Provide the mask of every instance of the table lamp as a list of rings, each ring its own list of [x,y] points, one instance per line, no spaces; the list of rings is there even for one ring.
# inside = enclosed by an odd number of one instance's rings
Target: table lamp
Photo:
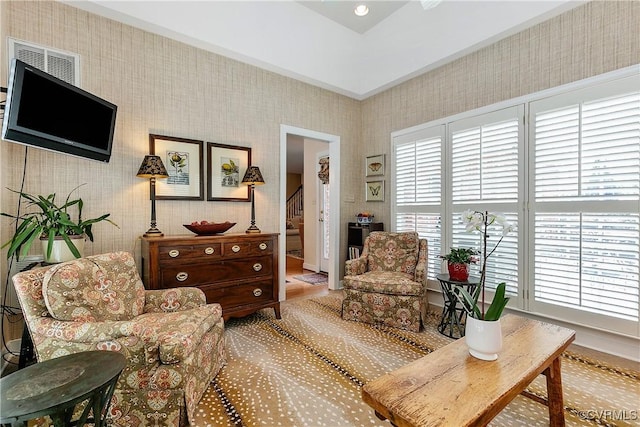
[[[251,186],[251,225],[246,231],[246,233],[261,233],[260,229],[255,225],[255,211],[254,194],[254,190],[256,185],[261,185],[266,184],[259,169],[257,166],[250,166],[247,170],[242,180],[242,184]]]
[[[141,165],[137,174],[137,177],[150,179],[151,218],[150,229],[143,235],[146,237],[159,237],[164,236],[162,232],[156,228],[156,218],[155,197],[156,178],[166,178],[169,176],[165,167],[160,157],[155,155],[146,155]]]

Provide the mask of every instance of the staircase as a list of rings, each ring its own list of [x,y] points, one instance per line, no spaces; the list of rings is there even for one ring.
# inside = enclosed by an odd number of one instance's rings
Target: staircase
[[[291,218],[295,216],[302,216],[303,208],[303,187],[301,184],[296,191],[287,199],[286,206],[286,218]]]

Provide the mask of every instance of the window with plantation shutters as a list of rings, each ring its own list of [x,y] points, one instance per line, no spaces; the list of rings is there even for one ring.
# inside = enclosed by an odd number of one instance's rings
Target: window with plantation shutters
[[[524,110],[521,105],[449,123],[449,139],[451,143],[451,165],[449,169],[451,178],[451,247],[470,247],[480,252],[482,248],[482,240],[479,232],[466,232],[461,219],[462,212],[468,209],[503,214],[517,229],[519,221],[518,214],[519,188],[520,183],[519,166],[521,161],[519,151],[522,144],[524,132],[523,120]],[[514,232],[506,236],[492,255],[488,258],[486,284],[488,289],[494,289],[501,281],[507,284],[507,292],[512,298],[519,295],[518,282],[518,233]],[[501,236],[500,230],[489,229],[488,252],[491,251]],[[479,276],[480,264],[471,265],[471,274]]]
[[[417,231],[421,238],[426,238],[429,244],[428,265],[428,277],[435,279],[435,275],[440,273],[440,264],[439,256],[441,252],[442,219],[442,145],[444,137],[444,126],[437,126],[406,135],[400,138],[394,139],[394,168],[393,193],[395,197],[395,222],[394,227],[396,231]]]
[[[399,231],[416,230],[429,240],[429,279],[443,271],[445,265],[439,257],[451,248],[470,247],[480,251],[482,242],[480,232],[466,232],[460,216],[468,209],[503,214],[518,230],[505,236],[488,261],[486,286],[490,289],[504,281],[511,300],[507,306],[545,317],[583,325],[629,337],[640,337],[640,67],[634,66],[624,71],[545,91],[433,122],[421,129],[414,128],[393,134],[392,195],[393,228]],[[492,249],[500,237],[500,229],[489,233],[488,250]],[[471,265],[471,275],[479,275],[479,265]],[[440,289],[432,283],[431,290]]]
[[[574,311],[574,316],[593,325],[633,335],[638,335],[639,306],[640,255],[640,91],[635,76],[530,103],[530,151],[533,168],[531,206],[533,224],[531,237],[534,243],[533,272],[534,297],[530,307],[536,311],[556,316],[560,312]]]

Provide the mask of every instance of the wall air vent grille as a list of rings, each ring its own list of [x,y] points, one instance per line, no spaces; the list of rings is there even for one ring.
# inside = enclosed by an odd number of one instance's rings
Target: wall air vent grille
[[[9,62],[12,58],[16,58],[36,68],[46,72],[66,82],[74,85],[80,87],[79,71],[79,55],[77,54],[59,51],[46,47],[9,38]]]

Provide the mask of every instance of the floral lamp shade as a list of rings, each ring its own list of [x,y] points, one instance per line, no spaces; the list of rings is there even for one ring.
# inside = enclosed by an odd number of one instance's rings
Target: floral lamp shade
[[[165,167],[160,157],[156,155],[146,155],[138,171],[136,176],[142,178],[166,178],[169,176]]]
[[[246,185],[261,185],[265,184],[264,179],[258,167],[256,166],[249,166],[241,182]]]

